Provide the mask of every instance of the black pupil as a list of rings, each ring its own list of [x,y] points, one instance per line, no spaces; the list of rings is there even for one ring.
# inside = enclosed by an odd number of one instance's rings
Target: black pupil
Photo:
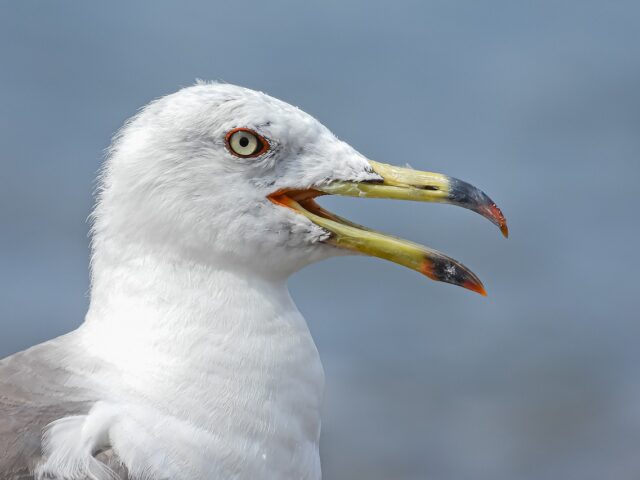
[[[249,143],[249,139],[246,137],[244,136],[240,138],[239,143],[241,147],[247,147]]]

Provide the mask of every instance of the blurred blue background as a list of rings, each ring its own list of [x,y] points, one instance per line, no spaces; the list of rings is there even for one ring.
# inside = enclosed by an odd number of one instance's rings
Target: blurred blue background
[[[323,204],[352,220],[435,247],[465,262],[485,281],[489,298],[430,281],[398,266],[368,258],[339,258],[309,267],[291,278],[291,292],[309,322],[325,364],[327,382],[322,447],[324,478],[483,480],[546,479],[640,479],[640,349],[638,217],[640,170],[640,3],[632,1],[423,1],[227,2],[183,1],[40,2],[24,1],[0,3],[0,357],[71,330],[82,321],[88,301],[88,224],[94,177],[113,132],[144,103],[202,78],[228,81],[261,90],[303,108],[371,159],[456,175],[484,189],[505,210],[512,234],[507,242],[490,223],[465,210],[444,206],[329,197]]]

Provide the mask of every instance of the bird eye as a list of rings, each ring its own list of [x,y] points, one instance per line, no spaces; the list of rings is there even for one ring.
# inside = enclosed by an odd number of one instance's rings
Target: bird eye
[[[235,155],[243,158],[254,157],[258,156],[267,151],[269,147],[268,142],[261,136],[251,130],[243,128],[236,128],[227,133],[226,138],[226,143],[229,150]]]

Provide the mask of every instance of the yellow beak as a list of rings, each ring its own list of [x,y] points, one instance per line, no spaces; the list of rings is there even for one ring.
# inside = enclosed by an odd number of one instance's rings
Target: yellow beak
[[[435,250],[360,226],[327,211],[314,202],[315,197],[328,194],[373,198],[383,198],[454,204],[474,211],[487,218],[499,227],[504,236],[509,236],[506,221],[501,211],[489,197],[480,190],[463,181],[437,173],[419,171],[370,161],[371,167],[383,180],[376,182],[350,182],[336,181],[307,190],[284,189],[269,195],[269,199],[276,204],[288,207],[303,215],[332,234],[327,242],[337,247],[388,260],[420,272],[432,279],[461,286],[484,295],[486,291],[477,276],[459,262]]]

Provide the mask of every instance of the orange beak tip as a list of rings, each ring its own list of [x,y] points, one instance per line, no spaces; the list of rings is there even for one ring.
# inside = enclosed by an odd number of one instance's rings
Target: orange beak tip
[[[509,233],[505,216],[499,208],[493,203],[488,209],[488,218],[500,228],[502,235],[506,238],[508,238]]]
[[[487,293],[483,285],[479,283],[475,283],[470,281],[467,281],[462,284],[462,287],[475,292],[485,297],[487,296]]]

